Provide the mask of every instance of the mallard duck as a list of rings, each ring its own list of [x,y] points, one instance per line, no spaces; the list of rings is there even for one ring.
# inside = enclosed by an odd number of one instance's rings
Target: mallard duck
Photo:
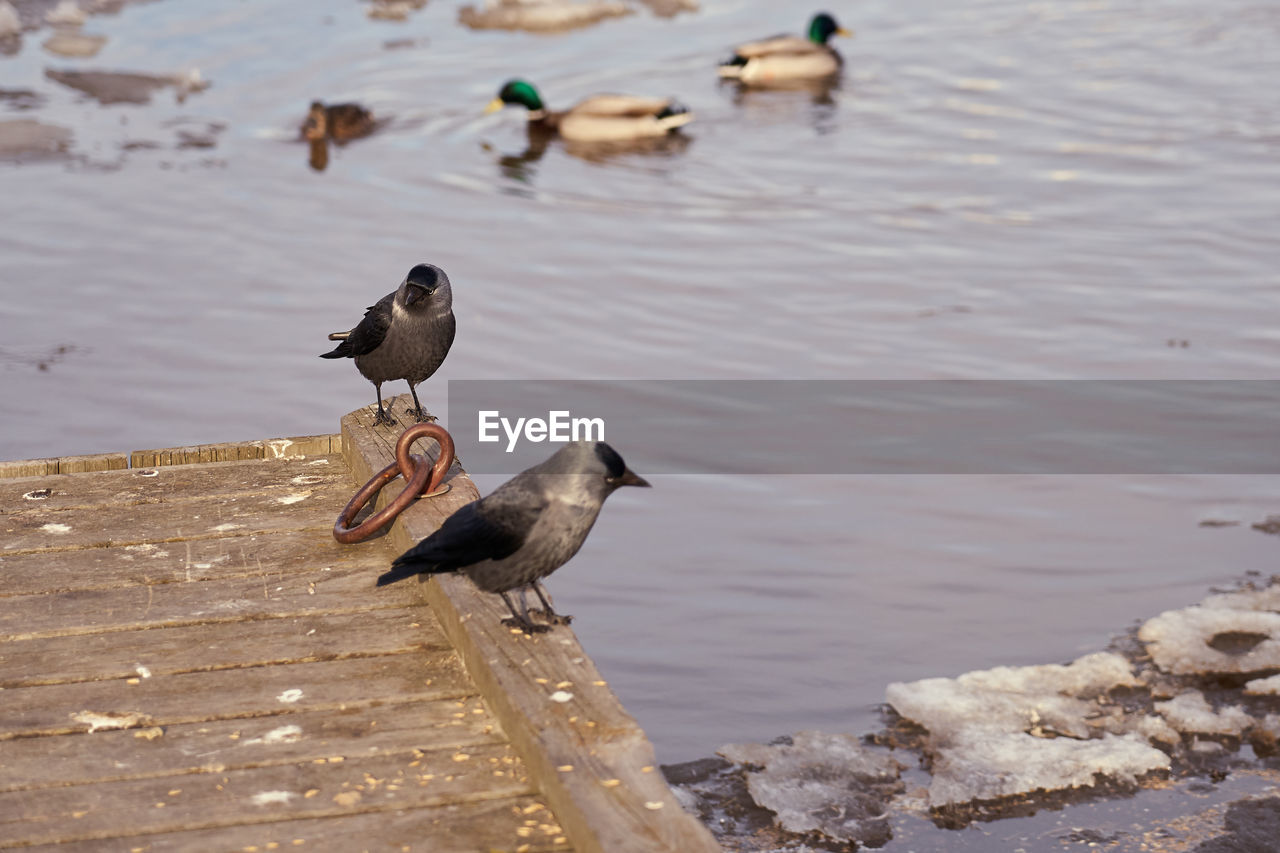
[[[742,45],[736,48],[733,56],[719,66],[720,77],[736,79],[747,85],[765,85],[800,80],[830,77],[839,72],[843,61],[838,52],[826,43],[832,35],[852,36],[852,32],[840,26],[829,13],[817,13],[811,20],[807,36],[781,35]]]
[[[494,112],[509,104],[527,107],[531,131],[535,129],[558,133],[565,140],[581,142],[621,142],[662,136],[692,121],[695,115],[671,99],[649,98],[612,94],[595,95],[584,100],[567,110],[556,112],[547,110],[536,89],[526,81],[516,79],[507,82],[486,108],[485,113]]]
[[[312,101],[307,118],[301,127],[302,137],[313,142],[331,139],[338,143],[344,143],[350,140],[367,135],[374,130],[376,123],[370,111],[358,104],[348,103],[326,106],[320,101]]]

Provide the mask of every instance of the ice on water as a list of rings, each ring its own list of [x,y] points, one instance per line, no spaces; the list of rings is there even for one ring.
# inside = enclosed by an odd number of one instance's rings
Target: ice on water
[[[821,832],[829,837],[845,841],[856,841],[886,833],[888,814],[886,808],[888,797],[902,788],[899,778],[901,766],[883,751],[871,751],[850,735],[805,731],[793,735],[790,744],[770,745],[755,744],[729,745],[718,750],[723,757],[736,763],[759,768],[746,773],[748,792],[757,804],[774,812],[778,824],[787,831],[796,833]]]
[[[929,789],[930,805],[934,808],[977,800],[991,800],[1043,790],[1049,791],[1093,785],[1098,775],[1130,783],[1151,772],[1170,769],[1170,757],[1148,743],[1147,737],[1127,729],[1106,697],[1111,688],[1137,686],[1130,662],[1115,653],[1096,653],[1066,665],[1007,667],[969,673],[954,679],[938,678],[889,685],[885,697],[897,713],[929,730],[927,749],[934,755],[933,779]]]
[[[777,825],[790,833],[820,832],[832,838],[865,840],[867,831],[886,824],[889,813],[917,810],[918,796],[898,779],[902,768],[916,764],[919,749],[931,774],[927,793],[929,810],[982,805],[987,816],[999,816],[985,804],[1105,787],[1128,787],[1198,766],[1196,762],[1231,756],[1247,741],[1263,756],[1280,750],[1280,716],[1269,698],[1280,691],[1280,583],[1261,589],[1246,587],[1150,619],[1114,651],[1092,653],[1069,663],[997,668],[888,686],[885,698],[895,713],[925,731],[895,752],[865,745],[850,735],[802,732],[781,745],[731,745],[719,753],[739,767],[754,803],[775,813]]]

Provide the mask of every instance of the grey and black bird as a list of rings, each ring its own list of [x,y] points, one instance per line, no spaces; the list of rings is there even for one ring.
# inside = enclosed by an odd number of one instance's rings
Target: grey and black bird
[[[651,485],[629,469],[616,451],[604,442],[575,442],[565,446],[541,464],[525,470],[487,496],[458,509],[436,531],[400,556],[378,580],[379,587],[416,574],[463,572],[480,590],[500,594],[513,615],[507,622],[530,634],[550,629],[530,620],[522,589],[531,587],[543,605],[542,613],[551,624],[567,624],[571,618],[555,613],[539,582],[579,552],[606,498],[621,486],[647,486]],[[518,610],[507,593],[520,589]]]
[[[377,424],[392,425],[396,423],[383,408],[380,386],[385,382],[400,379],[408,380],[415,407],[414,414],[420,422],[427,418],[416,395],[416,385],[433,375],[446,358],[455,336],[456,325],[452,309],[451,282],[443,270],[431,264],[418,264],[411,269],[397,290],[385,296],[368,309],[362,321],[348,333],[330,333],[330,339],[341,341],[333,351],[321,354],[322,358],[353,358],[360,373],[374,383],[378,401]]]

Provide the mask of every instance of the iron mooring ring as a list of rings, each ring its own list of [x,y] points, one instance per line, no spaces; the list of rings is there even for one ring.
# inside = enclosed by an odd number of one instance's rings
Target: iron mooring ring
[[[454,460],[454,442],[447,430],[433,423],[418,423],[406,429],[397,442],[395,450],[396,460],[379,472],[355,494],[341,512],[333,528],[334,539],[343,544],[353,544],[367,539],[380,529],[391,522],[420,496],[433,497],[444,494],[450,487],[442,482]],[[404,476],[406,481],[405,489],[383,508],[372,514],[357,526],[349,527],[352,520],[381,489],[398,476]],[[427,457],[409,453],[410,446],[416,439],[429,435],[439,443],[440,451],[434,464],[429,467]]]

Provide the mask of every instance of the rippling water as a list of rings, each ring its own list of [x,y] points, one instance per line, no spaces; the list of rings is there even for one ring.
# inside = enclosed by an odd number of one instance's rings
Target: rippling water
[[[1276,98],[1280,7],[1252,2],[864,2],[831,8],[859,37],[843,44],[848,70],[834,92],[740,93],[717,82],[713,66],[733,42],[802,26],[810,10],[761,0],[707,0],[699,13],[658,20],[645,12],[560,36],[470,31],[455,23],[457,4],[435,0],[404,23],[370,21],[355,0],[261,0],[239,3],[162,2],[132,6],[85,26],[108,40],[94,59],[57,58],[41,49],[45,29],[0,61],[0,88],[36,96],[0,100],[0,119],[31,118],[71,130],[69,158],[0,166],[0,459],[330,432],[344,413],[371,401],[370,387],[352,368],[318,359],[328,331],[348,327],[417,260],[438,262],[453,278],[460,335],[447,364],[423,387],[425,404],[439,410],[450,378],[1275,378],[1280,361],[1280,102]],[[1280,506],[1275,477],[665,477],[649,492],[615,496],[583,553],[550,584],[590,651],[668,762],[701,757],[726,741],[763,740],[807,726],[858,733],[874,726],[885,683],[994,665],[1059,661],[1096,648],[1134,619],[1199,599],[1207,586],[1276,567],[1277,540],[1248,528]],[[527,75],[554,107],[601,89],[678,96],[698,113],[685,142],[657,152],[586,158],[557,144],[530,152],[518,114],[480,115],[500,82]],[[180,102],[166,88],[144,105],[101,105],[45,76],[46,68],[170,73],[196,67],[213,86]],[[377,135],[333,151],[327,171],[313,172],[295,131],[311,98],[359,99],[390,120]]]

